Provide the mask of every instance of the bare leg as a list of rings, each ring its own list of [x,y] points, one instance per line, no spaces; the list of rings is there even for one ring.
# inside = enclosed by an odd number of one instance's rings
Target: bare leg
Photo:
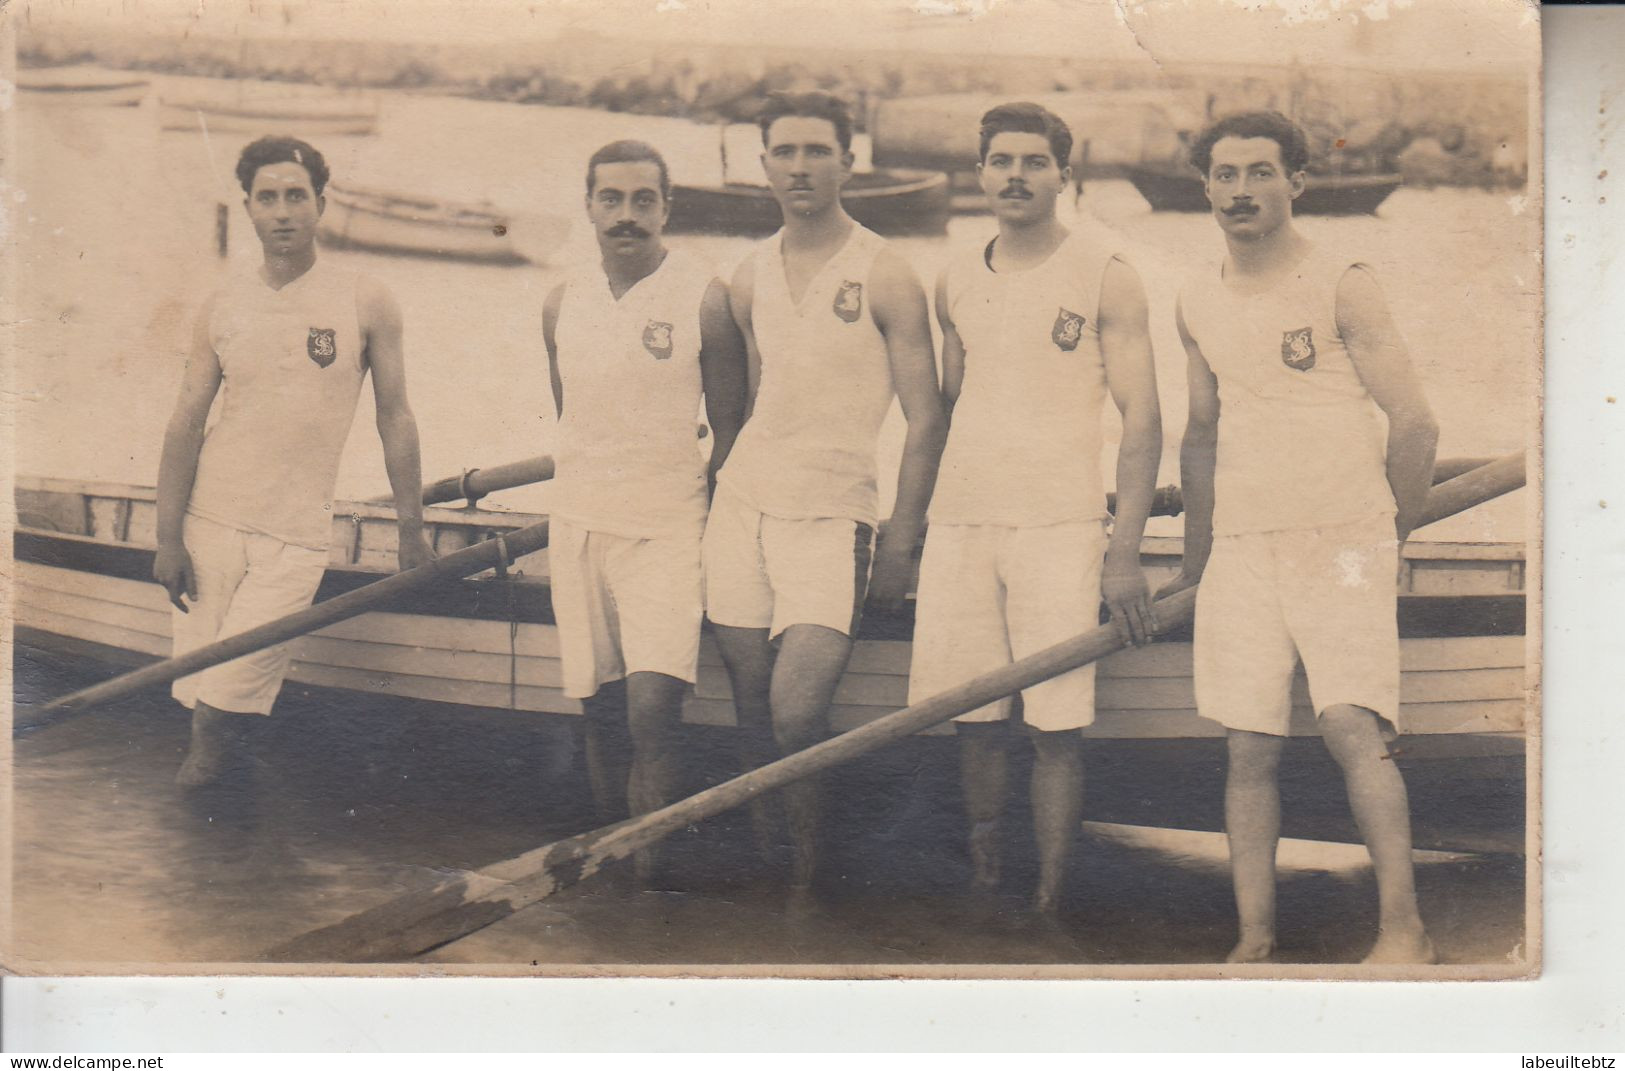
[[[626,703],[631,746],[630,776],[626,791],[630,814],[644,814],[662,807],[674,800],[679,766],[675,746],[675,730],[679,720],[686,683],[680,679],[656,672],[635,672],[626,681]],[[640,884],[648,885],[656,860],[656,849],[650,847],[634,856],[634,871]]]
[[[770,707],[770,690],[775,653],[769,641],[767,629],[714,626],[714,632],[730,681],[739,729],[738,752],[742,770],[757,769],[777,757],[773,737]],[[772,861],[777,825],[778,801],[775,793],[754,798],[749,805],[753,834],[757,851],[764,862]]]
[[[1389,757],[1376,714],[1359,706],[1337,705],[1324,711],[1319,721],[1324,741],[1343,771],[1353,814],[1371,855],[1379,893],[1379,935],[1366,963],[1429,963],[1435,960],[1435,951],[1419,916],[1415,886],[1408,798],[1401,774]]]
[[[604,683],[595,695],[583,701],[586,761],[597,820],[602,824],[619,821],[628,816],[627,788],[630,770],[627,731],[627,690],[625,680]]]
[[[1285,737],[1230,729],[1227,735],[1228,763],[1225,798],[1226,829],[1230,851],[1233,882],[1240,923],[1239,941],[1226,959],[1231,963],[1268,962],[1273,955],[1275,942],[1275,861],[1280,829],[1279,763]]]
[[[218,781],[246,758],[248,753],[248,731],[253,725],[243,719],[259,718],[263,715],[220,710],[200,701],[193,708],[189,751],[175,778],[176,784],[184,788],[198,788]]]
[[[792,625],[782,634],[778,656],[773,669],[770,697],[774,736],[781,754],[789,754],[817,743],[828,734],[828,711],[851,652],[852,640],[844,634],[821,625]],[[809,776],[786,786],[783,793],[793,851],[792,884],[804,888],[811,884],[817,861],[821,779]]]
[[[980,893],[996,890],[1000,880],[1002,845],[999,828],[1008,792],[1010,728],[1007,721],[981,723],[962,722],[955,725],[960,741],[961,772],[964,803],[969,824],[969,849],[973,868],[972,887]]]
[[[1031,789],[1035,837],[1040,861],[1039,881],[1033,908],[1042,914],[1053,914],[1057,909],[1068,856],[1078,834],[1082,818],[1083,786],[1082,736],[1077,730],[1049,732],[1030,729],[1029,734],[1035,750]]]

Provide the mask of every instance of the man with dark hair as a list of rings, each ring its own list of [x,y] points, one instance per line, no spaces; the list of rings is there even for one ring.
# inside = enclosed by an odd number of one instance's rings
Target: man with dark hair
[[[855,223],[840,204],[841,189],[851,175],[850,120],[842,103],[824,93],[775,98],[763,114],[763,166],[784,218],[783,227],[742,262],[732,279],[732,308],[750,348],[752,399],[749,416],[719,480],[704,540],[707,607],[730,678],[749,765],[810,746],[827,733],[829,708],[851,650],[866,592],[878,605],[897,606],[906,592],[945,433],[924,292],[910,267],[883,239]],[[797,898],[810,886],[817,860],[818,784],[804,780],[785,789]],[[895,397],[908,424],[891,522],[875,547],[878,504],[876,449],[879,429]],[[760,846],[769,840],[764,807],[755,815]]]
[[[398,514],[398,560],[403,570],[427,562],[433,556],[423,536],[418,435],[406,392],[400,309],[378,282],[318,261],[315,237],[328,171],[320,152],[296,138],[265,138],[246,147],[236,170],[264,257],[256,269],[236,273],[202,306],[177,403],[165,436],[158,480],[158,544],[153,573],[174,603],[174,647],[177,655],[309,606],[326,567],[334,483],[362,381],[370,370],[377,404],[377,423]],[[288,665],[288,650],[280,645],[175,681],[173,696],[193,709],[192,745],[176,781],[190,788],[215,781],[245,756],[253,717],[270,713]],[[223,392],[219,421],[205,435],[205,422],[217,394]]]
[[[559,427],[552,492],[549,547],[552,596],[559,633],[565,694],[583,701],[590,783],[603,822],[660,808],[675,797],[677,762],[673,738],[686,688],[696,680],[703,602],[700,547],[707,512],[709,479],[727,458],[743,416],[746,373],[745,345],[729,309],[727,289],[711,267],[664,245],[661,236],[670,211],[668,169],[659,153],[640,141],[615,141],[598,150],[588,162],[586,210],[598,240],[599,262],[581,265],[550,293],[544,306],[544,336]],[[702,396],[713,434],[709,474],[694,433]],[[650,878],[653,856],[645,851],[634,861],[641,881]],[[622,739],[630,734],[630,764]]]
[[[1305,188],[1303,134],[1277,115],[1256,113],[1223,120],[1195,142],[1212,211],[1225,236],[1228,256],[1188,280],[1177,303],[1178,326],[1188,355],[1190,414],[1181,454],[1186,523],[1183,573],[1161,595],[1201,582],[1195,626],[1195,687],[1199,713],[1226,726],[1229,758],[1225,810],[1241,933],[1230,962],[1266,962],[1275,949],[1275,853],[1280,827],[1278,765],[1291,719],[1291,681],[1301,660],[1321,736],[1343,772],[1355,818],[1373,859],[1380,902],[1379,935],[1366,963],[1431,962],[1434,952],[1417,909],[1406,789],[1383,737],[1401,728],[1395,579],[1400,548],[1422,513],[1430,485],[1438,431],[1424,392],[1370,267],[1307,240],[1292,225],[1292,202]]]
[[[1056,200],[1069,181],[1070,132],[1062,120],[1034,103],[995,107],[982,118],[978,175],[999,227],[996,238],[952,256],[936,284],[936,308],[943,335],[943,391],[952,422],[936,485],[920,575],[909,699],[914,703],[1095,627],[1102,597],[1126,639],[1144,644],[1155,630],[1139,550],[1161,454],[1161,421],[1143,285],[1105,228],[1068,229],[1056,217]],[[1041,870],[1034,905],[1043,914],[1056,911],[1067,858],[1082,819],[1083,771],[1080,729],[1094,721],[1094,668],[1088,665],[1024,691],[1023,720],[1035,753],[1030,794]],[[974,886],[990,894],[999,883],[1012,702],[1006,698],[957,719]],[[1115,523],[1108,514],[1100,470],[1103,410],[1108,392],[1122,414]]]

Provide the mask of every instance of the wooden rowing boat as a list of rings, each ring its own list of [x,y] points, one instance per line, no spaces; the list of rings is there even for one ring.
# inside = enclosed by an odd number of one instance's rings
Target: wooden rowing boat
[[[138,106],[146,97],[150,83],[148,79],[130,72],[115,72],[88,65],[70,65],[38,68],[20,68],[17,72],[17,88],[29,103],[114,107]]]
[[[1331,174],[1311,172],[1307,177],[1304,191],[1293,203],[1293,213],[1309,215],[1353,215],[1372,214],[1404,181],[1398,173],[1351,173]],[[1200,176],[1183,160],[1161,163],[1144,163],[1124,168],[1124,173],[1155,211],[1188,212],[1208,212],[1210,207]]]
[[[902,170],[884,170],[854,174],[842,192],[842,204],[855,221],[883,235],[945,234],[951,203],[947,175],[937,172]],[[666,230],[673,233],[704,233],[751,237],[766,236],[780,228],[782,216],[777,202],[768,186],[738,182],[709,185],[673,185],[671,211]]]
[[[328,97],[305,95],[229,97],[164,94],[159,101],[159,121],[164,130],[215,134],[284,135],[310,139],[337,136],[359,136],[375,133],[379,118],[379,104],[375,98],[346,95]]]
[[[559,647],[549,598],[546,553],[522,557],[505,577],[445,582],[398,605],[328,627],[295,642],[290,686],[342,690],[537,714],[579,714],[580,705],[560,692]],[[19,477],[16,484],[15,617],[17,642],[122,664],[147,662],[170,654],[170,611],[165,594],[150,578],[157,517],[153,490],[124,485]],[[1521,747],[1526,704],[1525,559],[1519,544],[1425,543],[1408,544],[1399,583],[1404,715],[1418,739],[1469,734],[1478,750]],[[1176,739],[1219,736],[1222,730],[1194,714],[1188,632],[1182,631],[1151,647],[1114,654],[1100,664],[1097,723],[1087,731],[1093,737]],[[890,615],[868,613],[831,715],[836,729],[850,729],[901,707],[906,701],[912,610]],[[388,575],[395,567],[393,507],[374,503],[335,502],[332,559],[318,598],[327,599]],[[531,515],[486,510],[427,507],[424,521],[432,544],[443,554],[538,521]],[[697,686],[685,705],[685,720],[706,725],[733,724],[728,678],[708,636]],[[1179,564],[1181,540],[1155,537],[1144,540],[1143,559],[1154,584],[1172,576]],[[1302,679],[1295,684],[1294,733],[1315,731]]]
[[[512,265],[542,261],[563,242],[570,229],[569,221],[561,217],[541,215],[519,217],[487,202],[461,203],[403,193],[331,184],[326,189],[326,207],[318,233],[326,245],[387,253]]]

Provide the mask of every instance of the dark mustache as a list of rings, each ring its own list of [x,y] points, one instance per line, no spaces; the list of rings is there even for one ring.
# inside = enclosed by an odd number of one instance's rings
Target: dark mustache
[[[1258,206],[1254,203],[1250,201],[1239,201],[1226,208],[1221,210],[1224,214],[1233,216],[1247,214],[1255,214],[1258,210]]]
[[[649,238],[652,234],[633,222],[624,222],[615,225],[604,233],[611,238]]]
[[[1021,183],[1012,183],[999,195],[1001,198],[1018,197],[1026,198],[1030,199],[1032,195],[1031,191]]]

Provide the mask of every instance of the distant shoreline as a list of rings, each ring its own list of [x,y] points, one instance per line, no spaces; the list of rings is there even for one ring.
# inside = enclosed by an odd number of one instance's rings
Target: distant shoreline
[[[1336,150],[1361,145],[1371,160],[1353,170],[1400,171],[1408,185],[1481,186],[1507,184],[1509,144],[1514,185],[1522,184],[1527,162],[1527,81],[1496,73],[1389,72],[1207,64],[1157,70],[1064,58],[1036,64],[1031,57],[845,52],[779,47],[747,50],[717,45],[669,45],[575,33],[550,42],[490,46],[164,35],[83,27],[43,34],[20,29],[17,54],[19,68],[79,64],[191,77],[258,80],[351,89],[417,90],[470,99],[581,108],[718,123],[753,122],[764,97],[772,91],[825,89],[852,103],[856,130],[867,131],[874,104],[891,98],[962,94],[1033,96],[1056,93],[1158,91],[1196,115],[1272,106],[1303,117],[1313,142],[1326,146],[1320,170],[1342,170]]]

